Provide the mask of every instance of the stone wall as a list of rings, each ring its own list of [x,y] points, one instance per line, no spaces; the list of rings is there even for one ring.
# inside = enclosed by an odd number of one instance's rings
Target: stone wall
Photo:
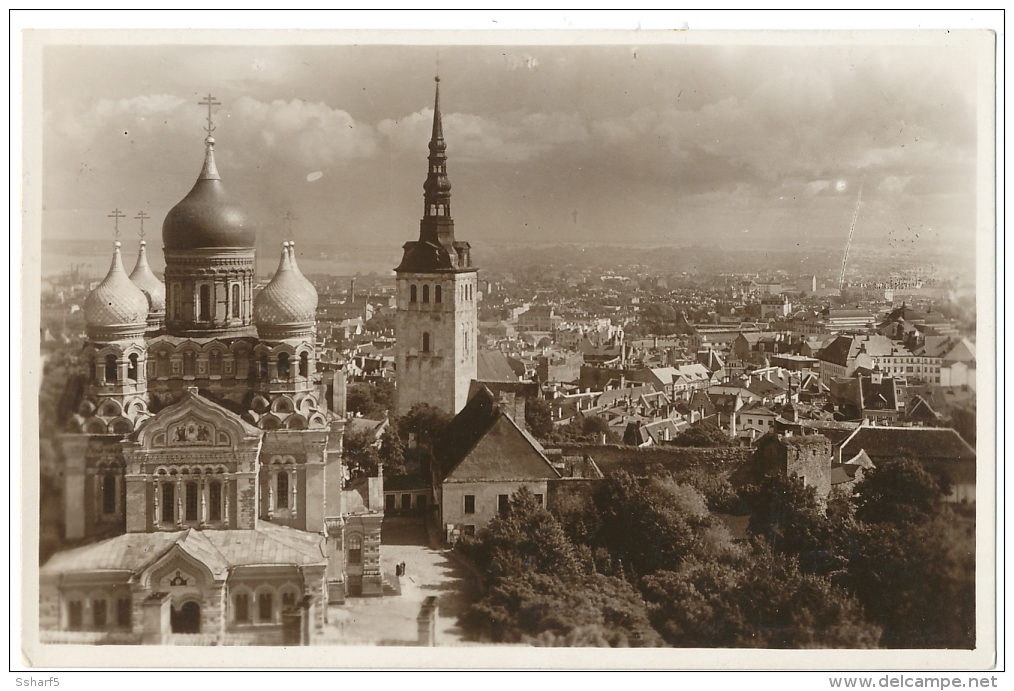
[[[648,476],[662,471],[675,472],[700,468],[718,473],[730,473],[749,459],[754,450],[744,447],[727,447],[705,448],[668,446],[660,447],[634,447],[623,445],[573,445],[560,447],[563,455],[568,456],[590,455],[601,470],[607,476],[623,471],[638,476]]]

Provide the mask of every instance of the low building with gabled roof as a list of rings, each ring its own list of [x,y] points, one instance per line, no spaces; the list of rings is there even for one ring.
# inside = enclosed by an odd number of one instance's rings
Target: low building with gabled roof
[[[431,468],[435,501],[438,506],[442,531],[448,541],[453,542],[463,536],[473,535],[495,517],[506,511],[510,497],[524,486],[544,502],[548,491],[548,482],[560,477],[537,440],[511,417],[488,388],[481,387],[452,421],[434,447],[434,461]]]

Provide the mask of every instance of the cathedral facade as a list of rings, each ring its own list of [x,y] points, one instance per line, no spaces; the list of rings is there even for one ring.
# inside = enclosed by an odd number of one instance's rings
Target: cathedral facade
[[[318,633],[327,621],[327,606],[351,595],[381,594],[380,541],[383,478],[371,478],[359,490],[343,487],[342,438],[345,420],[331,412],[323,375],[317,371],[316,318],[317,292],[298,267],[293,243],[283,243],[278,269],[269,284],[255,296],[255,233],[241,210],[229,200],[216,166],[210,113],[204,165],[193,188],[166,216],[162,230],[166,269],[163,283],[151,272],[143,241],[134,271],[127,276],[117,242],[108,274],[85,301],[87,374],[66,431],[57,441],[63,461],[65,539],[82,545],[55,555],[40,569],[40,622],[42,630],[144,635],[147,642],[164,642],[166,634],[200,634],[212,642],[278,642],[284,614],[303,609],[303,618]]]

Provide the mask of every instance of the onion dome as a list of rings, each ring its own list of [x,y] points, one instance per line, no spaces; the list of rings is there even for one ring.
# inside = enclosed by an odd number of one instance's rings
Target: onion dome
[[[120,242],[116,242],[110,269],[103,281],[88,295],[83,310],[89,336],[92,340],[116,340],[120,338],[135,337],[144,333],[149,312],[149,301],[144,292],[128,277],[122,262],[120,250]]]
[[[166,309],[166,293],[164,284],[154,274],[149,266],[146,255],[146,243],[142,239],[136,264],[129,277],[139,289],[143,291],[149,300],[149,312],[153,315],[159,315],[164,316]]]
[[[301,272],[296,264],[294,253],[294,243],[284,242],[279,266],[271,281],[257,296],[254,303],[254,320],[261,338],[283,338],[296,336],[311,331],[315,325],[318,296],[315,288]]]
[[[214,160],[214,139],[209,136],[206,140],[206,156],[204,165],[196,183],[187,196],[169,211],[163,223],[163,242],[165,249],[176,250],[235,247],[252,248],[255,244],[255,233],[240,208],[231,202],[226,193]]]

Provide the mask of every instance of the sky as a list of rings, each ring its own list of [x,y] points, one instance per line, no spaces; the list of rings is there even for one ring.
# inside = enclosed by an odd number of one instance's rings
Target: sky
[[[197,103],[209,92],[223,105],[214,107],[216,157],[225,187],[257,228],[259,254],[271,265],[282,239],[337,255],[399,256],[401,244],[418,236],[436,72],[439,78],[456,235],[478,247],[570,243],[793,249],[844,245],[862,187],[854,243],[890,252],[937,251],[943,258],[972,251],[976,206],[977,73],[973,54],[963,46],[812,45],[804,46],[631,44],[594,46],[196,45],[46,46],[43,55],[43,237],[50,247],[67,239],[113,240],[111,209],[123,209],[122,238],[137,238],[137,212],[146,211],[153,266],[160,266],[160,227],[165,215],[190,189],[203,163],[206,109]]]

